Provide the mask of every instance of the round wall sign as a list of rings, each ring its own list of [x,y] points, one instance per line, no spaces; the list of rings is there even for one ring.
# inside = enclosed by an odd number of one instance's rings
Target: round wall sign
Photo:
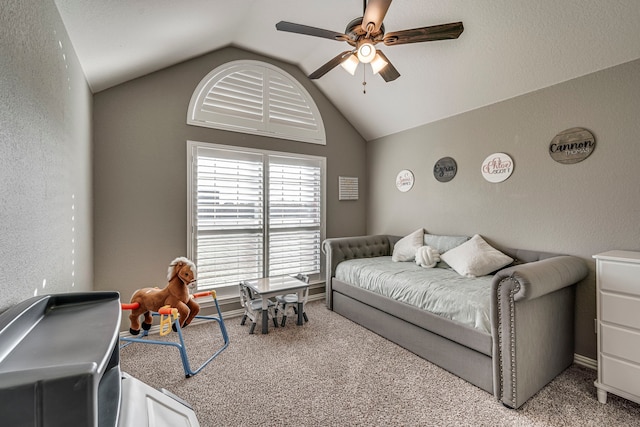
[[[438,160],[435,164],[433,170],[434,177],[440,182],[447,182],[453,179],[457,172],[457,165],[454,159],[450,157],[445,157]]]
[[[481,171],[484,178],[491,183],[498,183],[506,180],[512,174],[514,167],[514,163],[510,156],[504,153],[494,153],[487,157],[482,164]]]
[[[592,153],[595,148],[595,139],[592,133],[586,129],[582,128],[571,128],[557,134],[551,142],[549,146],[549,155],[556,161],[563,164],[571,164],[580,162],[588,157]]]
[[[396,178],[396,186],[400,192],[406,192],[410,190],[413,186],[414,182],[414,177],[413,173],[409,170],[401,170],[398,174]]]

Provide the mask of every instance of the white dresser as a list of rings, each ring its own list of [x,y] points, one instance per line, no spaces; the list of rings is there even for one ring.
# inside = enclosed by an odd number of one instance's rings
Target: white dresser
[[[596,260],[597,288],[597,337],[598,359],[598,377],[596,383],[598,399],[601,403],[606,403],[608,391],[612,393],[640,404],[640,252],[620,251],[615,250],[602,253],[593,256]]]

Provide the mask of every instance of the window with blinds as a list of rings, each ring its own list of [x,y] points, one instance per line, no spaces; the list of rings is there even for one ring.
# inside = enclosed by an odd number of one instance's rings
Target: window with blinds
[[[238,283],[242,280],[286,274],[302,273],[319,277],[321,270],[320,247],[324,234],[323,197],[325,158],[244,149],[194,142],[189,142],[189,155],[191,159],[189,170],[190,193],[189,226],[189,255],[198,267],[198,290],[215,289],[236,292]]]
[[[307,161],[303,159],[278,156],[268,156],[269,180],[268,216],[269,232],[269,275],[294,274],[298,272],[319,273],[320,269],[321,217],[321,169],[317,161]]]
[[[288,139],[326,145],[326,137],[323,123],[318,109],[310,95],[298,81],[286,72],[270,64],[258,61],[244,60],[229,62],[211,71],[199,84],[192,96],[188,109],[187,124]]]

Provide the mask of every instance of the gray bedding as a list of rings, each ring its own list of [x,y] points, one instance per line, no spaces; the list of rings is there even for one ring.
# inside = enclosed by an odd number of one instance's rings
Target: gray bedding
[[[412,262],[393,262],[389,256],[353,259],[341,262],[336,269],[335,277],[339,280],[405,303],[491,334],[490,313],[490,300],[492,275],[473,278],[463,277],[451,269],[441,268],[423,268]]]

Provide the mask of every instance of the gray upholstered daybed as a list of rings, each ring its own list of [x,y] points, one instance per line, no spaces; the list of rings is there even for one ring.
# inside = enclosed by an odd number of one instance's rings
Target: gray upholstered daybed
[[[383,235],[327,239],[323,244],[326,260],[326,299],[327,307],[487,391],[493,394],[506,406],[516,409],[573,362],[574,354],[574,310],[575,284],[587,276],[587,265],[577,257],[530,251],[499,248],[500,252],[513,258],[514,262],[494,274],[477,278],[477,290],[455,289],[466,285],[465,278],[450,268],[422,268],[414,262],[392,262],[391,257],[399,237]],[[440,292],[458,294],[449,301],[433,304],[437,292],[425,291],[434,275]],[[457,312],[452,306],[455,300],[464,302],[464,298],[473,300],[468,308]],[[406,277],[393,291],[385,291],[386,283],[397,281],[398,277]],[[451,308],[454,314],[440,314],[441,306]],[[415,286],[411,283],[424,277],[428,284]],[[439,315],[418,307],[419,303],[428,306]]]

